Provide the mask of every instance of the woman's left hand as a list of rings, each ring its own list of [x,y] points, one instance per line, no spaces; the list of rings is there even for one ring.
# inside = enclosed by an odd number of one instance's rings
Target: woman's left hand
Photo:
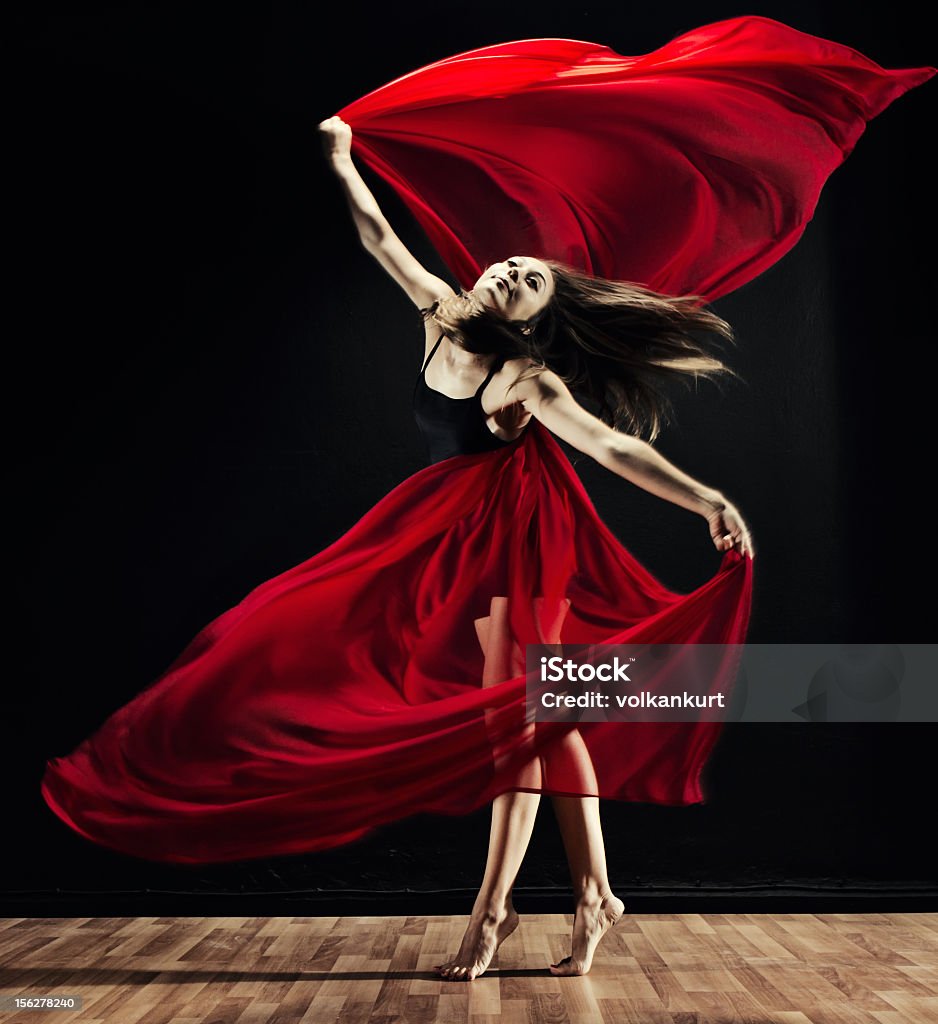
[[[714,544],[718,551],[725,551],[734,547],[742,554],[754,559],[755,555],[751,533],[741,514],[733,504],[724,499],[723,507],[710,513],[706,517]]]

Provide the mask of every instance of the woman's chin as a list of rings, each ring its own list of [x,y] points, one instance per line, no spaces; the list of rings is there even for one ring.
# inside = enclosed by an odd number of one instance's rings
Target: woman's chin
[[[492,288],[485,287],[478,290],[474,289],[469,293],[476,301],[490,312],[501,315],[503,315],[503,311],[500,304],[498,295],[493,293]]]

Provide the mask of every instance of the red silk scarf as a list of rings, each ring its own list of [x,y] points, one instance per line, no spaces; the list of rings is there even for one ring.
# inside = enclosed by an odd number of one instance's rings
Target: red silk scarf
[[[396,189],[463,287],[471,287],[485,266],[515,254],[557,259],[599,276],[638,282],[668,294],[696,293],[712,301],[757,276],[793,247],[813,214],[823,183],[851,152],[869,121],[905,92],[936,74],[932,67],[887,71],[849,47],[800,32],[766,17],[733,18],[696,29],[641,57],[624,57],[596,43],[562,39],[531,39],[487,47],[440,60],[383,86],[338,111],[353,129],[353,154]]]

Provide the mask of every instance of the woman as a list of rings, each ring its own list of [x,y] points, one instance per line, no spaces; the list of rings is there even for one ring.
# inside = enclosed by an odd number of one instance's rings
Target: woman
[[[711,375],[728,369],[697,346],[687,331],[709,329],[730,337],[729,327],[691,297],[670,298],[630,285],[587,278],[554,261],[519,255],[488,267],[471,291],[459,295],[445,282],[422,267],[394,233],[351,160],[351,128],[337,115],[319,125],[328,159],[339,180],[363,244],[424,314],[426,325],[424,364],[415,392],[415,412],[434,461],[500,448],[519,440],[532,418],[574,447],[630,481],[705,518],[717,551],[735,550],[754,558],[752,535],[738,510],[724,495],[684,474],[636,436],[618,431],[579,405],[561,375],[583,384],[597,386],[600,401],[607,391],[596,378],[604,366],[620,374],[620,405],[613,415],[640,426],[643,411],[657,435],[659,422],[653,375]],[[541,793],[510,790],[494,798],[486,872],[461,944],[454,957],[436,968],[444,979],[469,981],[484,973],[500,944],[519,924],[510,893],[531,835]],[[571,955],[550,967],[556,976],[588,973],[598,941],[624,913],[624,905],[609,888],[597,797],[552,797],[570,866],[576,897]],[[575,730],[549,754],[589,763],[588,753]],[[536,791],[543,779],[529,776],[518,783]]]
[[[162,675],[67,756],[49,758],[40,791],[64,824],[93,842],[141,859],[200,865],[338,848],[415,814],[463,815],[493,804],[487,868],[464,941],[441,975],[471,981],[518,922],[510,896],[542,792],[552,796],[577,893],[572,954],[553,967],[555,974],[585,973],[601,936],[625,909],[609,888],[598,811],[598,798],[672,805],[702,802],[701,773],[720,731],[719,722],[528,720],[524,648],[530,644],[709,644],[728,652],[746,639],[752,590],[752,536],[734,504],[669,464],[651,447],[667,407],[661,385],[732,372],[693,339],[702,330],[730,340],[730,327],[701,306],[755,278],[797,243],[825,181],[887,104],[937,73],[934,68],[886,70],[849,48],[752,15],[703,26],[638,59],[578,40],[517,40],[435,61],[362,97],[322,124],[322,136],[365,246],[406,291],[426,323],[423,369],[415,385],[414,408],[432,463],[397,485],[336,542],[257,587],[201,630]],[[716,574],[689,594],[671,592],[627,551],[599,517],[554,434],[624,478],[705,518],[722,562]],[[420,266],[395,237],[351,162],[349,124],[355,128],[356,154],[399,193],[459,281],[474,285],[460,294]],[[735,666],[729,658],[706,678],[731,684]],[[562,257],[605,276],[592,278],[538,253]],[[479,253],[521,253],[482,270]],[[594,417],[572,393],[597,405]]]

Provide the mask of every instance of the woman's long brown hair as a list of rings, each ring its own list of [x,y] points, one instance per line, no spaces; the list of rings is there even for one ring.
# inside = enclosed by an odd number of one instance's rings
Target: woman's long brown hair
[[[531,321],[530,335],[481,304],[470,292],[462,291],[421,311],[425,320],[434,320],[454,342],[469,351],[509,358],[527,357],[534,363],[513,380],[511,387],[548,369],[562,378],[572,392],[589,396],[598,406],[597,416],[614,428],[640,436],[647,431],[650,442],[672,418],[673,406],[663,387],[674,380],[688,385],[700,378],[713,379],[725,374],[738,377],[735,371],[696,340],[693,333],[713,334],[730,343],[736,340],[730,324],[705,307],[705,301],[697,295],[668,296],[631,282],[615,281],[585,274],[555,260],[543,260],[552,272],[556,289],[548,306]]]

